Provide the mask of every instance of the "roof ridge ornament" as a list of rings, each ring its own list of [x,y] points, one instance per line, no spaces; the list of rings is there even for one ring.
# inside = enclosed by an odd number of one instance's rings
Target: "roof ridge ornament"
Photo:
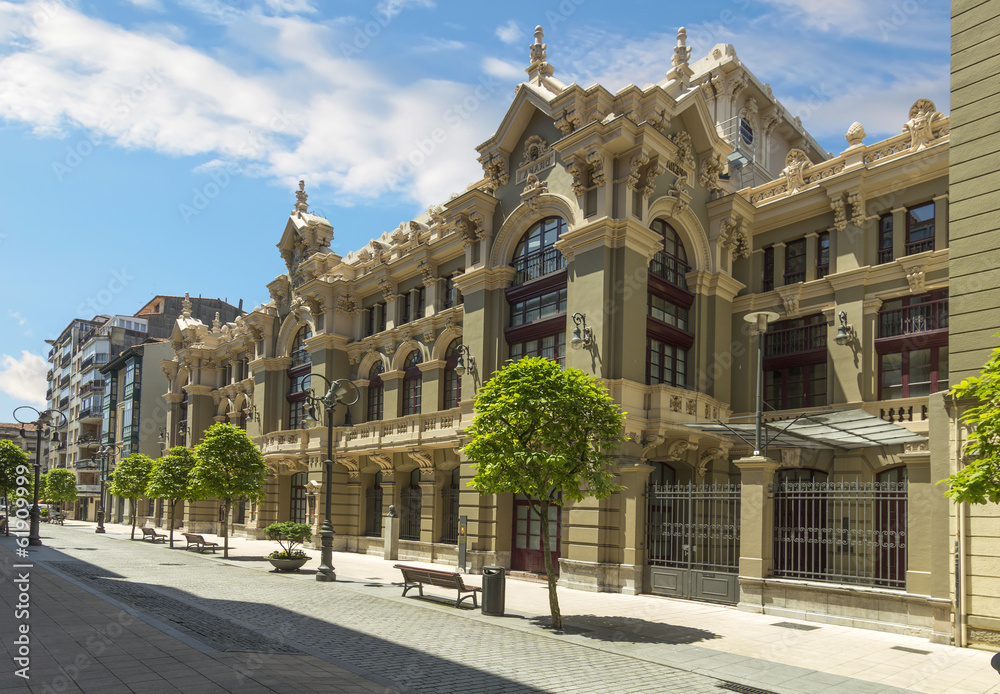
[[[685,27],[679,27],[677,35],[677,41],[672,58],[672,68],[668,71],[666,76],[668,80],[676,80],[680,83],[682,87],[687,88],[690,84],[690,79],[694,74],[688,63],[693,50],[687,46],[686,43],[687,36]]]
[[[529,82],[534,81],[540,83],[543,76],[552,76],[554,73],[554,67],[546,61],[547,55],[547,46],[543,41],[544,35],[542,26],[538,25],[535,29],[534,36],[534,42],[530,47],[530,62],[529,66],[525,71],[529,76]]]
[[[192,314],[192,302],[190,301],[190,297],[189,292],[185,292],[185,296],[182,302],[182,316],[186,318],[191,318]]]
[[[296,202],[294,208],[297,213],[297,215],[301,220],[302,214],[308,211],[308,206],[307,201],[308,197],[304,187],[304,180],[299,180],[299,188],[296,192]]]

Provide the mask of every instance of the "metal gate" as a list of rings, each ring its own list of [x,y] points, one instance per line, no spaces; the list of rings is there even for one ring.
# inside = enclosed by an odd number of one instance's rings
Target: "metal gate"
[[[675,485],[651,485],[647,487],[646,545],[647,549],[647,586],[653,594],[735,604],[739,596],[737,576],[739,557],[741,484],[719,484],[707,485],[679,484]]]

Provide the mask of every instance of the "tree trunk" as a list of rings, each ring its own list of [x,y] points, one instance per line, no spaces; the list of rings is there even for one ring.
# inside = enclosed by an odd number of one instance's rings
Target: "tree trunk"
[[[539,502],[540,508],[540,527],[544,560],[548,586],[550,612],[553,628],[559,630],[563,629],[562,618],[558,602],[556,587],[556,578],[551,556],[548,511],[550,504],[546,498]]]
[[[170,531],[169,544],[170,548],[174,548],[174,537],[175,515],[177,500],[175,499],[170,499],[170,506],[169,517]]]
[[[228,541],[229,537],[228,528],[228,521],[230,500],[226,499],[224,503],[223,533],[224,537],[224,558],[228,558]]]
[[[134,540],[135,536],[135,531],[137,516],[136,510],[137,506],[137,499],[132,499],[131,510],[131,518],[132,522],[131,535],[130,539]]]

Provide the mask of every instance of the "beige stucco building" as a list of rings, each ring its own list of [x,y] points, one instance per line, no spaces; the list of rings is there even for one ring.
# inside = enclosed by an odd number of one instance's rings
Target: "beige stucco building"
[[[587,590],[661,594],[731,603],[750,610],[951,640],[950,544],[947,503],[934,483],[948,474],[948,458],[933,459],[925,436],[948,422],[939,393],[949,386],[949,119],[926,99],[899,106],[900,135],[867,144],[862,123],[845,123],[845,150],[828,155],[724,43],[693,63],[682,29],[664,81],[611,93],[600,86],[565,85],[556,78],[539,28],[523,82],[495,133],[478,148],[485,177],[453,198],[344,255],[332,251],[332,223],[309,212],[304,184],[277,244],[286,270],[267,285],[272,300],[229,323],[199,321],[187,306],[170,336],[177,356],[161,363],[169,383],[168,444],[195,443],[215,420],[239,424],[257,441],[272,471],[264,503],[239,504],[231,520],[248,536],[277,520],[319,521],[327,429],[309,418],[303,391],[312,374],[352,380],[361,394],[357,405],[336,410],[332,510],[338,550],[383,553],[382,519],[391,504],[401,510],[400,556],[455,565],[458,516],[467,516],[470,566],[497,564],[528,572],[541,569],[540,536],[524,500],[509,495],[483,496],[465,485],[474,472],[460,451],[477,387],[509,359],[539,354],[602,379],[626,413],[627,443],[614,453],[622,492],[568,506],[553,516],[561,585]],[[763,340],[763,393],[769,437],[785,427],[850,420],[837,434],[787,432],[763,453],[714,422],[743,423],[756,411],[757,339],[745,317],[762,310],[776,314]],[[200,502],[186,507],[185,524],[196,532],[218,529],[218,503]],[[878,429],[862,445],[837,438]]]

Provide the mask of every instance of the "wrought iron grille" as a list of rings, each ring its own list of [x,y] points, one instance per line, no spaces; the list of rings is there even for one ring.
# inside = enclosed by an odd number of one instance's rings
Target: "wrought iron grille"
[[[517,259],[512,264],[515,271],[515,278],[513,284],[515,286],[561,269],[566,266],[566,262],[561,252],[554,248],[546,248]]]
[[[459,489],[449,488],[442,489],[443,528],[442,532],[441,543],[456,544],[458,540],[459,510]]]
[[[780,577],[905,589],[907,502],[907,482],[786,482],[769,487],[774,504],[774,558],[772,575]]]
[[[381,488],[367,489],[366,496],[366,516],[365,535],[371,537],[382,537],[382,517],[383,491]]]
[[[676,485],[651,485],[647,487],[647,560],[650,565],[724,572],[738,571],[740,531],[740,506],[741,486],[737,484],[715,484],[709,485],[680,484]]]
[[[418,487],[411,487],[404,488],[401,495],[402,511],[400,523],[400,539],[416,541],[420,539],[420,532],[422,501],[422,490]]]

